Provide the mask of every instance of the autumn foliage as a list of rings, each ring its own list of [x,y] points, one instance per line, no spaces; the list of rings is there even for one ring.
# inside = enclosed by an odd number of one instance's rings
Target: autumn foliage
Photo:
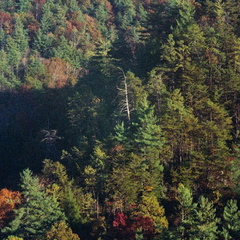
[[[146,216],[137,216],[132,219],[130,219],[122,212],[117,212],[114,217],[113,223],[113,227],[115,235],[118,236],[118,239],[135,239],[135,233],[139,230],[141,229],[142,233],[143,233],[144,239],[153,239],[153,237],[156,233],[156,231],[155,226],[153,221],[150,217]]]
[[[21,195],[19,191],[12,191],[5,188],[0,191],[0,226],[1,228],[6,225],[6,224],[13,216],[13,211],[17,206],[17,205],[21,203]]]
[[[61,88],[70,84],[71,85],[75,84],[77,75],[76,73],[70,64],[63,61],[62,59],[58,58],[52,58],[50,59],[45,59],[44,58],[43,63],[45,66],[49,75],[50,76],[46,79],[45,80],[45,85],[50,88]]]

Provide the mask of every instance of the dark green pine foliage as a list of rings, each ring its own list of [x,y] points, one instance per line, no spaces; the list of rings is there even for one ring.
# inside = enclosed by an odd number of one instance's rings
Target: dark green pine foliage
[[[231,186],[232,190],[238,194],[240,193],[240,184],[239,186],[240,180],[240,152],[239,145],[235,146],[234,147],[235,155],[232,160],[231,160],[229,165],[229,169],[231,180],[232,185]]]
[[[240,221],[239,223],[240,216],[240,212],[238,208],[237,201],[232,199],[230,200],[229,200],[224,208],[223,215],[223,227],[222,234],[224,238],[224,239],[228,240],[233,239],[239,239],[240,237]]]
[[[158,194],[157,196],[161,196],[161,187],[162,183],[163,159],[164,156],[163,151],[163,146],[166,142],[164,138],[164,134],[159,125],[159,123],[154,113],[154,108],[150,106],[147,100],[143,99],[141,106],[137,112],[136,110],[137,121],[133,123],[133,126],[136,127],[136,131],[133,135],[133,148],[137,155],[141,156],[143,159],[143,164],[146,164],[147,168],[147,172],[149,172],[151,177],[149,180],[149,185],[153,187]]]
[[[233,31],[238,35],[239,38],[240,23],[240,19],[239,6],[237,1],[233,0],[226,0],[225,2],[224,0],[225,13],[228,20],[228,22],[233,27]]]
[[[16,77],[10,67],[9,61],[6,52],[3,50],[1,50],[0,53],[1,62],[0,63],[0,87],[1,91],[12,89],[20,84],[20,83],[16,78]]]
[[[184,240],[188,238],[189,237],[189,233],[192,232],[193,228],[195,224],[194,219],[194,210],[196,207],[196,203],[193,202],[193,197],[192,192],[190,188],[186,187],[182,184],[179,184],[179,186],[177,190],[178,195],[177,198],[179,202],[179,208],[181,223],[174,232],[175,232],[175,236],[177,236]]]
[[[116,133],[114,137],[114,141],[116,145],[117,153],[113,161],[113,171],[108,182],[109,182],[109,190],[115,193],[113,195],[125,200],[125,203],[128,204],[136,201],[139,193],[149,189],[155,193],[157,197],[162,197],[163,193],[162,179],[163,179],[162,151],[164,143],[165,143],[162,131],[154,114],[154,108],[150,106],[145,97],[138,106],[138,110],[133,111],[132,124],[119,124],[115,127]]]
[[[194,203],[192,193],[190,189],[181,184],[180,184],[177,190],[178,192],[179,210],[181,221],[180,225],[175,228],[171,228],[167,231],[163,231],[163,239],[170,239],[193,240],[198,240],[207,239],[211,240],[218,239],[218,233],[219,235],[218,226],[220,219],[216,217],[216,210],[212,201],[209,201],[208,198],[201,196],[198,203]]]
[[[46,34],[52,30],[53,30],[54,21],[54,17],[53,14],[52,9],[54,5],[53,0],[49,0],[51,1],[47,1],[47,3],[45,3],[43,7],[41,21],[40,20],[41,26],[41,30],[43,34]]]
[[[17,5],[17,12],[21,13],[23,12],[27,13],[27,12],[31,11],[32,5],[32,1],[28,0],[19,0],[16,5]]]
[[[0,9],[2,9],[6,12],[15,12],[16,2],[13,0],[4,0],[0,2]]]
[[[27,86],[33,89],[41,89],[43,85],[44,81],[47,76],[45,67],[44,66],[41,62],[38,56],[31,56],[29,59],[29,63],[25,71],[25,75],[24,77],[26,86]]]
[[[137,119],[138,120],[132,124],[138,129],[134,135],[134,141],[136,145],[136,149],[138,149],[138,151],[143,153],[143,155],[147,155],[148,154],[155,149],[160,150],[163,145],[164,140],[163,135],[163,134],[159,125],[157,119],[154,115],[154,109],[151,105],[150,107],[146,99],[143,99],[141,106],[137,112],[136,110]]]
[[[15,211],[15,216],[12,222],[7,227],[2,230],[2,233],[13,234],[19,237],[24,237],[24,239],[44,239],[45,232],[50,229],[53,224],[61,221],[65,221],[66,217],[60,208],[58,203],[56,199],[52,196],[46,195],[44,188],[39,181],[39,179],[33,175],[30,169],[25,169],[21,174],[21,185],[23,198],[23,202],[20,208]]]
[[[103,34],[104,37],[109,39],[111,36],[111,34],[109,30],[113,29],[111,28],[113,27],[108,28],[107,25],[107,21],[109,17],[110,17],[108,12],[106,11],[105,4],[104,2],[101,2],[97,5],[95,13],[96,17],[97,21],[98,19],[100,29]]]
[[[134,4],[129,0],[125,1],[121,0],[114,0],[113,3],[113,5],[117,13],[116,17],[117,23],[118,24],[119,24],[121,28],[126,29],[131,25],[134,23],[136,12]]]
[[[216,217],[216,210],[212,201],[209,200],[203,196],[200,196],[198,206],[194,209],[195,211],[195,216],[194,220],[195,222],[193,225],[193,229],[190,233],[189,235],[190,235],[189,239],[193,240],[208,239],[214,240],[215,239],[219,239],[218,236],[218,224],[220,219]]]
[[[21,52],[22,56],[25,54],[25,51],[28,46],[28,38],[26,29],[25,29],[23,24],[20,18],[21,17],[16,17],[14,28],[13,36],[12,36],[16,45],[18,50]]]
[[[21,52],[16,43],[14,40],[14,38],[9,35],[8,36],[6,42],[6,51],[8,60],[10,64],[9,64],[12,70],[12,71],[16,76],[17,77],[19,72],[19,68],[21,59]]]
[[[1,26],[0,31],[0,49],[4,49],[5,48],[6,40],[6,36],[5,32]]]
[[[54,51],[53,45],[54,47],[55,40],[53,35],[49,35],[49,36],[44,33],[44,30],[40,29],[39,29],[33,42],[33,49],[38,51],[38,52],[42,54],[40,55],[46,58],[49,58],[54,56]]]
[[[17,16],[15,20],[14,30],[12,36],[8,34],[6,41],[6,51],[8,60],[12,70],[18,79],[20,77],[19,73],[22,68],[22,63],[21,61],[25,54],[26,54],[26,50],[28,46],[28,40],[27,33],[21,20],[20,17]]]
[[[161,239],[168,240],[189,240],[190,238],[190,234],[192,233],[196,223],[194,219],[194,211],[196,210],[197,204],[193,202],[193,197],[191,189],[187,187],[180,183],[177,189],[178,211],[178,217],[180,222],[177,227],[171,227],[168,229],[164,230],[160,237],[157,237],[156,240],[163,240]]]

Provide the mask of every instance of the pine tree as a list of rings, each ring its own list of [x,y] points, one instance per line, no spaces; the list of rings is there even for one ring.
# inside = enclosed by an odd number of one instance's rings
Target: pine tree
[[[232,200],[229,200],[224,208],[223,215],[223,229],[222,234],[225,238],[226,240],[231,239],[239,239],[240,235],[240,221],[239,223],[240,216],[240,212],[237,205],[237,200],[236,200],[230,199]]]
[[[21,182],[22,194],[24,198],[24,201],[20,208],[15,211],[15,217],[8,227],[5,227],[2,231],[5,233],[9,233],[17,235],[15,236],[23,237],[28,239],[37,238],[43,238],[46,231],[50,229],[53,224],[60,221],[64,221],[66,218],[64,214],[60,208],[58,203],[56,199],[52,196],[47,196],[44,189],[39,182],[39,179],[33,175],[33,174],[28,168],[21,173]]]
[[[196,206],[195,213],[196,214],[195,219],[194,218],[195,223],[191,232],[190,233],[190,238],[188,238],[192,240],[201,239],[212,239],[210,240],[218,239],[218,226],[219,220],[221,220],[216,217],[216,210],[214,207],[213,202],[209,201],[206,197],[201,196],[199,200],[199,204],[197,208]]]
[[[71,225],[75,227],[79,224],[82,224],[90,220],[90,219],[96,212],[96,207],[95,209],[96,201],[93,197],[91,192],[85,192],[83,188],[77,187],[74,183],[74,181],[69,179],[66,168],[58,161],[54,162],[50,160],[44,160],[44,167],[43,171],[44,175],[44,178],[51,182],[50,183],[46,191],[52,196],[56,197],[68,220]]]
[[[18,78],[19,69],[21,58],[22,57],[21,54],[20,50],[12,37],[10,35],[7,37],[6,44],[6,51],[8,60],[10,64],[10,66],[12,70]]]
[[[18,50],[21,53],[22,57],[25,53],[25,51],[28,46],[28,38],[26,30],[20,18],[17,15],[16,20],[14,27],[13,38],[15,43]]]
[[[136,129],[136,131],[133,135],[134,139],[133,138],[134,144],[135,145],[136,143],[136,149],[139,149],[139,152],[145,152],[146,155],[152,151],[157,150],[161,151],[160,150],[163,145],[164,141],[163,134],[157,121],[157,119],[154,115],[154,108],[150,106],[149,105],[146,99],[143,99],[138,110],[137,109],[135,115],[136,113],[137,118],[133,124]]]
[[[181,239],[187,239],[189,235],[190,231],[191,232],[195,225],[194,218],[194,209],[196,208],[196,204],[193,201],[192,191],[188,188],[183,185],[184,184],[179,184],[177,191],[178,194],[177,199],[178,200],[180,205],[179,206],[181,222],[180,224],[174,232],[175,232],[176,236],[181,237]]]
[[[8,89],[12,89],[18,86],[19,86],[20,82],[16,79],[16,77],[13,72],[11,68],[11,64],[10,63],[7,55],[5,51],[3,50],[1,50],[0,53],[1,60],[0,65],[0,87],[1,91],[7,90]]]
[[[41,30],[44,35],[51,31],[54,23],[53,11],[52,13],[51,9],[52,8],[54,3],[53,2],[52,0],[51,0],[49,1],[48,1],[44,4],[42,12],[41,25]]]
[[[41,89],[42,87],[47,74],[46,75],[46,70],[44,65],[40,62],[39,58],[33,56],[29,58],[29,63],[25,72],[25,81],[23,84],[28,88],[37,89]]]
[[[4,30],[2,29],[4,28],[0,28],[0,48],[1,50],[5,48],[6,40],[6,35]]]
[[[19,2],[17,4],[17,10],[19,13],[23,12],[27,12],[26,13],[30,11],[31,11],[32,5],[30,0],[19,0]]]

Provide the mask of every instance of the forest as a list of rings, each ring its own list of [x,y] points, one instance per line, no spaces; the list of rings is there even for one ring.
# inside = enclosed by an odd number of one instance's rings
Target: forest
[[[0,180],[0,239],[9,240],[219,240],[240,240],[240,4],[235,0],[0,0],[0,159],[1,163]]]

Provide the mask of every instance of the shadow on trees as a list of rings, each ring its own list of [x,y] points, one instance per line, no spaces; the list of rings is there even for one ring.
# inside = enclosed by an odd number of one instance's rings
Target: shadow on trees
[[[6,91],[0,93],[0,156],[1,162],[0,187],[6,187],[15,188],[17,183],[19,180],[19,172],[28,167],[37,172],[41,170],[42,164],[42,160],[45,158],[57,159],[61,153],[62,149],[67,147],[67,142],[64,136],[67,124],[66,108],[68,96],[72,90],[71,88],[64,88],[60,89],[35,90],[27,91],[20,90],[16,91]],[[57,130],[61,139],[54,141],[44,141],[45,134],[41,131],[49,131],[53,129]]]

